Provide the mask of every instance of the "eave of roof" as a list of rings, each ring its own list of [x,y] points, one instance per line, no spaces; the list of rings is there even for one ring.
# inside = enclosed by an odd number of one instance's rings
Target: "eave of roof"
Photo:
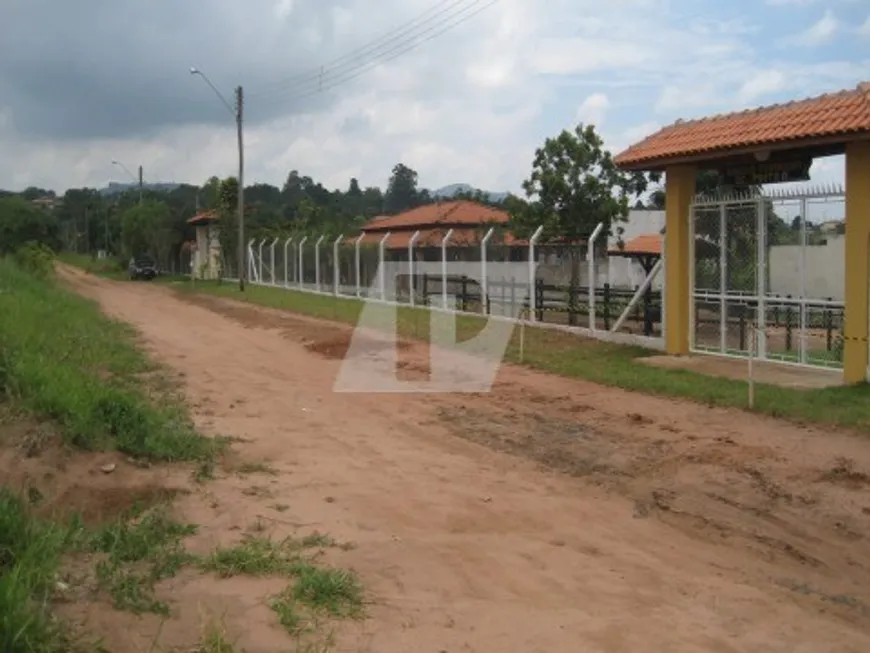
[[[617,155],[614,160],[619,167],[628,170],[657,170],[671,164],[694,161],[715,159],[757,151],[762,148],[771,150],[807,147],[826,148],[834,154],[836,147],[853,140],[870,139],[870,83],[865,82],[852,89],[787,103],[689,121],[679,121],[656,132]]]

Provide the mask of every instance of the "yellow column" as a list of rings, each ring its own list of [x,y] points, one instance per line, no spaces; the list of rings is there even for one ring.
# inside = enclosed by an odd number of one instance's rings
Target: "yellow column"
[[[666,201],[665,320],[666,350],[668,354],[675,355],[687,354],[689,350],[690,272],[690,213],[692,200],[695,194],[696,170],[694,166],[674,166],[666,168]]]
[[[867,381],[868,353],[868,294],[870,290],[870,266],[867,261],[870,256],[870,140],[850,143],[846,149],[846,196],[845,267],[844,379],[845,383],[860,383]]]

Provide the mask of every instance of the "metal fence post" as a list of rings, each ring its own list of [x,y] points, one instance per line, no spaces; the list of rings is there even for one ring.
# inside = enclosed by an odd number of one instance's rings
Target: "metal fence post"
[[[257,281],[262,284],[263,278],[263,248],[265,244],[267,239],[263,238],[260,243],[258,249],[258,268]]]
[[[304,290],[304,251],[303,247],[308,238],[307,234],[300,241],[298,247],[299,254],[298,269],[299,278],[298,279],[298,284],[300,289]]]
[[[536,307],[535,292],[536,263],[535,258],[535,246],[543,231],[543,224],[536,229],[529,241],[528,279],[529,299],[529,313],[530,321],[534,322],[537,321],[537,316],[535,311]]]
[[[336,297],[339,293],[340,272],[339,257],[339,246],[345,236],[339,235],[335,240],[333,244],[333,272],[334,276],[333,281],[333,293]]]
[[[285,240],[284,246],[284,286],[285,288],[289,287],[288,276],[288,272],[290,264],[288,253],[288,248],[293,239],[294,238],[290,237]]]
[[[604,227],[604,223],[598,223],[588,240],[587,247],[588,279],[588,301],[589,329],[594,332],[597,328],[595,313],[596,291],[596,274],[595,245],[598,238]]]
[[[482,312],[485,315],[489,314],[488,287],[487,260],[487,246],[494,233],[494,229],[492,226],[484,236],[480,243],[481,266],[481,290]]]
[[[379,243],[379,261],[378,272],[380,296],[382,300],[386,301],[385,272],[384,268],[385,250],[386,243],[391,234],[392,233],[388,231],[382,238]]]
[[[411,307],[415,305],[414,255],[414,247],[418,238],[420,237],[420,231],[416,230],[409,241],[408,248],[409,293],[409,303]]]
[[[448,242],[454,232],[453,228],[450,228],[443,237],[441,244],[441,251],[442,257],[441,264],[442,280],[441,278],[442,288],[442,308],[446,310],[447,308],[447,257],[446,255]]]
[[[275,237],[270,247],[270,253],[271,275],[271,285],[275,286],[275,247],[278,241],[278,237]]]
[[[361,297],[361,284],[360,245],[366,233],[362,233],[356,240],[354,245],[355,251],[355,274],[356,296]]]
[[[318,293],[321,289],[320,260],[320,246],[325,238],[325,234],[322,234],[315,243],[315,288]]]

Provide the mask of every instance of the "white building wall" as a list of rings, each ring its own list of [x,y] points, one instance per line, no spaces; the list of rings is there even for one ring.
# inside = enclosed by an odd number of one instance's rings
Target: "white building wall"
[[[805,276],[806,290],[803,296],[815,299],[830,299],[844,301],[845,279],[845,235],[829,235],[824,245],[807,245],[804,257],[806,268]],[[769,267],[769,283],[768,292],[772,294],[801,296],[802,282],[801,270],[802,258],[800,245],[771,246],[768,253]]]
[[[193,272],[196,278],[205,279],[217,279],[219,275],[220,255],[220,246],[217,228],[212,225],[196,226],[196,250],[192,258],[193,264]]]

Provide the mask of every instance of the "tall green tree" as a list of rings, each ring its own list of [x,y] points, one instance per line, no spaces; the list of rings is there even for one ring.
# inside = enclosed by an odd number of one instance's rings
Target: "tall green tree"
[[[149,255],[160,261],[166,261],[172,243],[171,214],[169,206],[164,202],[148,198],[126,209],[121,216],[121,238],[125,255],[130,256]]]
[[[626,173],[617,168],[593,126],[580,124],[573,131],[565,130],[554,138],[549,138],[535,152],[531,175],[522,185],[528,201],[520,202],[515,197],[508,200],[507,205],[512,214],[512,224],[519,234],[528,235],[540,225],[544,226],[543,239],[568,243],[576,243],[587,239],[599,223],[603,223],[606,232],[627,219],[631,199],[645,191],[649,181],[643,173]]]
[[[418,172],[399,162],[393,169],[384,199],[384,209],[387,214],[400,213],[419,205],[418,180]]]

